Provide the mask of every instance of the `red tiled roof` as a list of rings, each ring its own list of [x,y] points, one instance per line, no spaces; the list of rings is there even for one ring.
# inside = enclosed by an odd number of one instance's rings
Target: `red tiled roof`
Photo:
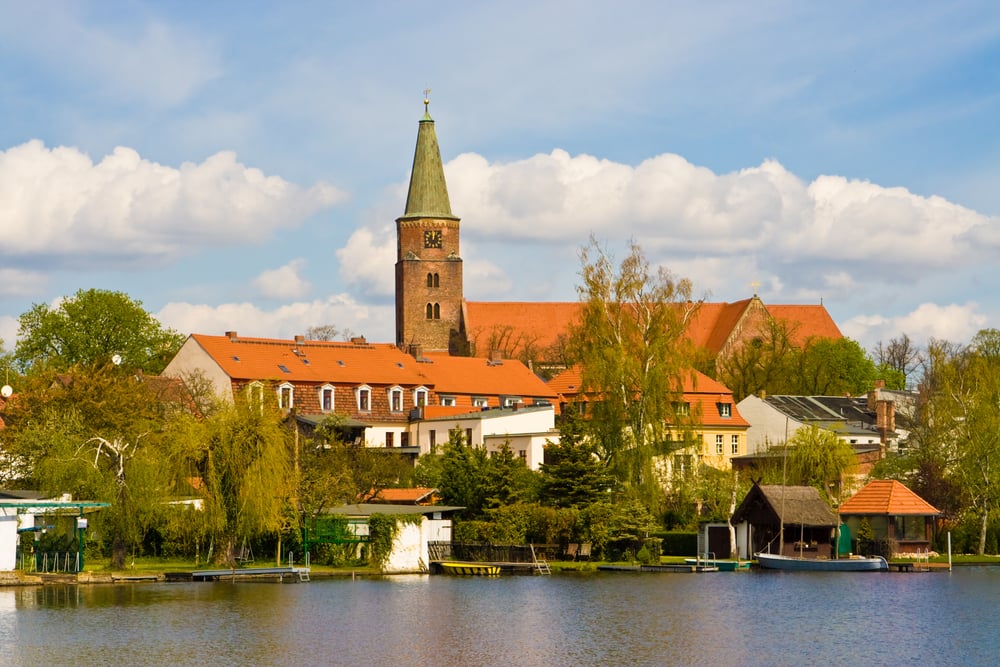
[[[578,322],[581,304],[577,302],[473,302],[465,302],[469,339],[477,344],[477,354],[487,356],[489,337],[502,333],[505,341],[523,348],[527,344],[539,351],[551,348],[561,336],[567,334],[571,324]],[[692,343],[715,353],[720,352],[753,300],[748,299],[731,303],[701,303],[688,324],[687,334]],[[763,305],[775,320],[788,322],[792,329],[792,339],[795,344],[801,344],[811,337],[840,339],[842,334],[823,305],[779,305]]]
[[[417,487],[415,488],[387,488],[379,489],[373,496],[369,493],[370,499],[366,502],[402,503],[416,504],[423,500],[430,500],[432,495],[436,493],[438,489],[427,487]]]
[[[897,480],[873,480],[853,496],[840,505],[839,510],[840,515],[887,515],[891,516],[906,515],[939,515],[939,511]]]
[[[428,354],[423,357],[427,360],[419,364],[418,371],[427,378],[428,383],[433,385],[438,394],[452,394],[498,396],[514,396],[553,399],[557,397],[555,392],[520,361],[512,360],[504,360],[498,363],[492,363],[483,358],[450,356],[446,354]]]
[[[391,344],[381,344],[314,341],[297,342],[293,340],[216,336],[193,334],[192,338],[216,361],[227,375],[236,380],[271,380],[295,382],[327,382],[349,384],[422,385],[427,381],[414,358],[404,353]]]
[[[740,414],[733,399],[731,390],[721,383],[696,370],[682,376],[683,398],[690,406],[693,414],[701,414],[700,424],[704,426],[730,426],[749,427],[749,423]],[[582,367],[578,364],[553,377],[548,383],[551,388],[559,394],[561,400],[571,400],[581,393],[582,377]],[[721,417],[717,403],[730,403],[731,417]]]

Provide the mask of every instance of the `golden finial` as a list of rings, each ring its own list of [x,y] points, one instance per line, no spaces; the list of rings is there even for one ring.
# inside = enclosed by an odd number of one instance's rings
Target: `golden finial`
[[[756,279],[750,284],[753,288],[753,292],[754,297],[758,297],[758,287],[759,289],[761,283],[757,280]]]
[[[429,94],[431,93],[431,89],[430,88],[426,88],[425,87],[424,94],[425,113],[428,113],[429,99]]]

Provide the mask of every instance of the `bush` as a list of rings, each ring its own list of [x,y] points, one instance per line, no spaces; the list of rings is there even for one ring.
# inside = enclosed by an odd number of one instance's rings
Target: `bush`
[[[662,541],[662,554],[670,556],[691,556],[697,554],[697,533],[685,531],[667,531],[653,534]]]

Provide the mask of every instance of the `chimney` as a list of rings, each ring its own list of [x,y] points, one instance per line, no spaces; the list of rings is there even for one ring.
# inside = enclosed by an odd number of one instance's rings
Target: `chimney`
[[[501,365],[503,362],[503,355],[501,350],[493,348],[495,349],[491,349],[489,356],[489,365]]]
[[[409,351],[411,356],[417,361],[423,360],[423,352],[422,345],[414,343],[409,346]]]
[[[297,345],[301,344],[305,342],[305,337],[302,335],[295,335],[294,337],[294,341],[296,345]]]
[[[355,336],[350,339],[350,343],[354,345],[366,345],[366,340],[364,336]]]
[[[230,341],[231,342],[235,342],[238,338],[237,332],[235,331],[227,331],[226,333],[225,331],[225,335]]]

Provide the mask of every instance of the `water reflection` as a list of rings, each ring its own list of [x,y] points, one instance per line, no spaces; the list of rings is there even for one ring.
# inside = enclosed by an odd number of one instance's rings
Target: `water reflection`
[[[57,586],[0,589],[0,664],[7,665],[219,665],[493,665],[612,665],[993,664],[1000,648],[1000,625],[992,611],[1000,593],[1000,569],[967,567],[952,574],[806,573],[740,573],[635,575],[605,574],[486,578],[411,576],[361,580],[315,580],[309,584],[194,583]]]

